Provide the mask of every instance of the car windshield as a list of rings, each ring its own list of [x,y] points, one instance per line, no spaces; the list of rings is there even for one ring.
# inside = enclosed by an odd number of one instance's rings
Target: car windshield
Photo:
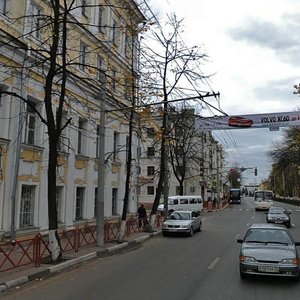
[[[293,243],[289,235],[286,230],[275,229],[271,229],[251,228],[247,233],[244,240],[247,243],[266,243],[285,244],[289,245],[293,244]]]
[[[271,192],[267,192],[261,191],[263,192],[256,192],[255,195],[255,201],[269,201],[273,200],[273,194]]]
[[[191,218],[190,216],[192,215],[188,212],[173,212],[169,217],[168,219],[179,220],[190,220]]]
[[[271,214],[279,214],[286,213],[284,209],[277,208],[275,209],[270,209],[268,213]]]

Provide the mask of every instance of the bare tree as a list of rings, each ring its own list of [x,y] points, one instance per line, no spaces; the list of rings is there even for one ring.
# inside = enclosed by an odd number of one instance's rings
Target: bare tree
[[[30,5],[28,12],[23,16],[10,21],[17,25],[24,23],[26,29],[24,35],[14,38],[7,37],[6,40],[2,40],[2,46],[11,47],[12,58],[20,51],[30,53],[30,57],[26,57],[26,66],[20,62],[14,65],[7,60],[7,65],[3,66],[8,70],[18,69],[22,70],[26,67],[26,73],[36,78],[41,78],[40,83],[44,89],[43,106],[45,110],[45,115],[26,97],[19,93],[0,90],[0,94],[7,94],[22,100],[36,113],[47,128],[48,140],[48,164],[47,177],[48,189],[47,193],[50,248],[53,261],[57,261],[61,256],[60,242],[57,229],[58,229],[56,198],[57,170],[60,153],[58,150],[63,138],[62,134],[65,128],[70,125],[79,128],[73,122],[71,117],[65,118],[64,112],[66,108],[72,110],[74,116],[80,116],[89,122],[93,123],[96,131],[96,125],[99,119],[96,115],[101,99],[101,91],[105,90],[111,106],[115,107],[126,106],[119,101],[118,96],[123,93],[124,87],[116,88],[116,83],[120,81],[121,74],[118,79],[116,72],[110,69],[105,70],[101,64],[93,63],[99,54],[108,52],[107,44],[115,42],[119,37],[120,33],[126,26],[119,26],[113,25],[113,32],[112,41],[96,39],[92,31],[96,28],[100,30],[100,24],[89,24],[87,14],[103,8],[101,4],[86,5],[85,1],[80,2],[75,0],[68,1],[50,0],[45,5],[49,5],[43,15],[39,8]],[[119,14],[123,11],[134,11],[137,7],[107,5]],[[80,31],[85,40],[93,39],[94,43],[80,43],[79,52],[73,41],[77,41],[81,38]],[[71,86],[83,96],[76,99],[70,90]],[[107,84],[104,88],[99,78],[105,76]],[[142,15],[135,15],[134,18],[141,21]],[[91,57],[94,59],[90,61],[86,57]],[[79,111],[75,105],[81,106]],[[128,59],[133,61],[133,56]],[[84,134],[89,134],[86,130]]]
[[[156,31],[150,32],[145,40],[148,43],[142,47],[142,68],[143,72],[142,76],[146,91],[144,92],[145,100],[156,101],[161,102],[161,112],[162,110],[161,123],[160,162],[160,172],[154,200],[151,211],[151,215],[148,228],[151,232],[154,228],[155,219],[157,210],[165,183],[167,152],[166,148],[169,131],[168,120],[169,110],[169,101],[176,99],[181,98],[186,94],[181,86],[192,81],[194,88],[201,84],[204,77],[199,69],[199,63],[205,60],[206,56],[197,46],[191,47],[187,47],[181,40],[180,35],[182,28],[182,20],[177,20],[176,15],[170,15],[164,28],[158,27]]]

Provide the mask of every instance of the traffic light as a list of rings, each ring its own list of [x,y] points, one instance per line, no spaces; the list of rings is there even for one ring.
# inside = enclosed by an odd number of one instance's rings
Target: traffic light
[[[257,175],[257,168],[255,168],[254,173],[256,177]]]

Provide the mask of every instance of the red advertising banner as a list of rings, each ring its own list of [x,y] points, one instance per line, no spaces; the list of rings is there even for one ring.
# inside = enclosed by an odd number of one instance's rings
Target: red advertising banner
[[[268,113],[264,114],[234,115],[236,116],[219,116],[204,118],[206,117],[196,117],[196,123],[195,125],[197,129],[208,130],[234,129],[257,128],[270,128],[270,130],[277,130],[281,127],[300,126],[300,111],[296,111],[294,112]]]

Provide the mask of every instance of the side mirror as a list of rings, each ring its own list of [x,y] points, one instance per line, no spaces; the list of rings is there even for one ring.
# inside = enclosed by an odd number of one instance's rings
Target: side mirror
[[[295,246],[300,246],[300,242],[295,242]]]
[[[243,239],[237,239],[237,243],[243,244],[241,243],[243,243]]]

